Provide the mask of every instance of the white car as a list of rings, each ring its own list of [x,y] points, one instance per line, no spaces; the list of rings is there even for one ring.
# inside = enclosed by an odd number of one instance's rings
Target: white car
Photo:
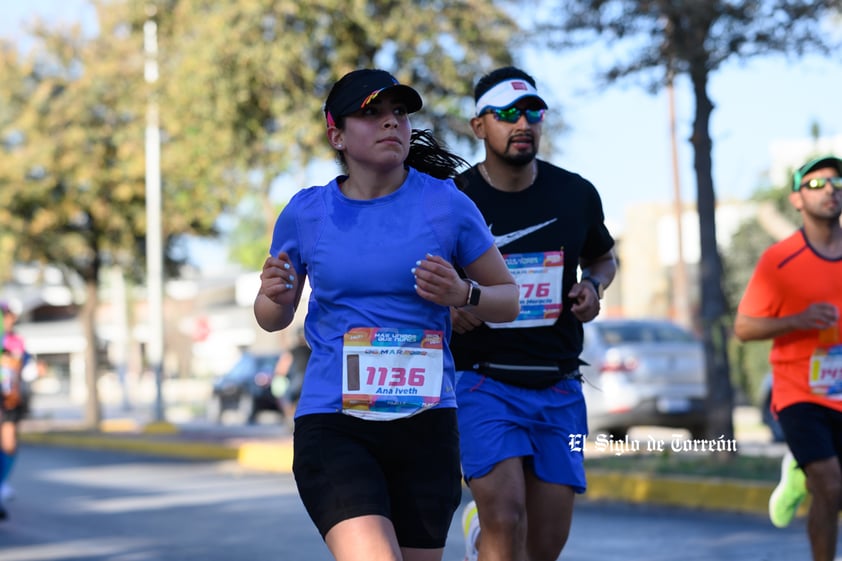
[[[689,331],[671,321],[656,319],[605,319],[584,324],[584,346],[581,359],[589,364],[580,367],[585,380],[583,389],[587,402],[589,430],[592,437],[601,434],[612,435],[616,439],[624,439],[630,427],[644,425],[683,428],[689,430],[693,438],[704,438],[706,423],[705,403],[706,399],[705,360],[702,342]]]

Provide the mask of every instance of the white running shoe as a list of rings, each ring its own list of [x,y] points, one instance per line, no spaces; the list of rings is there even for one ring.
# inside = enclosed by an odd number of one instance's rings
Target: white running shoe
[[[466,552],[465,561],[477,561],[478,557],[477,541],[480,532],[480,528],[477,507],[475,501],[470,501],[464,508],[461,516],[462,527],[465,538],[465,542]]]
[[[15,492],[13,488],[8,484],[4,482],[0,488],[0,503],[13,500],[15,497]]]

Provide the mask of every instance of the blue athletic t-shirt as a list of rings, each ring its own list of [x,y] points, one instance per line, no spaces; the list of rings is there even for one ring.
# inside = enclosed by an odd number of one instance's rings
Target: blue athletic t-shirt
[[[451,331],[449,308],[422,299],[415,291],[412,269],[427,253],[440,256],[463,267],[475,261],[493,245],[493,239],[484,220],[473,202],[456,188],[452,180],[439,180],[409,167],[407,178],[398,190],[386,196],[371,200],[354,200],[343,196],[335,179],[325,186],[311,187],[298,192],[280,214],[274,228],[271,255],[287,252],[296,271],[307,275],[311,290],[304,331],[312,351],[295,417],[317,413],[342,411],[342,355],[344,333],[355,327],[382,327],[440,330],[449,342]],[[454,363],[449,348],[444,345],[444,374],[439,407],[455,407],[454,386]]]

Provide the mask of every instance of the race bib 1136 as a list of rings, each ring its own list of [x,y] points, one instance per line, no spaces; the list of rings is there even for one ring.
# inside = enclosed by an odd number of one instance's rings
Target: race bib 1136
[[[443,375],[443,332],[430,330],[387,328],[355,328],[345,333],[343,345],[343,413],[371,420],[389,420],[409,416],[440,403]]]

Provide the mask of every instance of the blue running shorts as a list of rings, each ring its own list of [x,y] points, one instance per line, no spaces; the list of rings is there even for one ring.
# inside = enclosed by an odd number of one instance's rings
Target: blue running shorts
[[[580,378],[565,379],[546,389],[523,388],[500,382],[472,371],[461,371],[457,377],[458,422],[460,435],[462,470],[466,481],[488,474],[497,463],[512,457],[522,457],[539,480],[569,486],[577,493],[584,493],[586,488],[583,452],[571,450],[571,435],[584,435],[588,434],[586,406],[582,390],[582,382]]]

